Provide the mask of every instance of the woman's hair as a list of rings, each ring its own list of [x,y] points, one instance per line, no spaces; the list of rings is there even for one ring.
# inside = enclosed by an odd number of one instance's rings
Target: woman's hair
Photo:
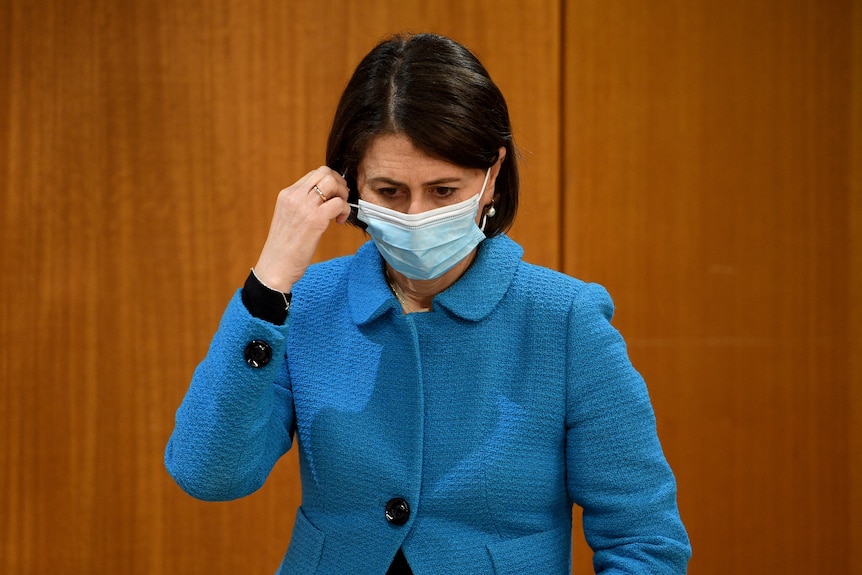
[[[351,204],[357,201],[357,169],[373,139],[384,134],[403,134],[424,153],[462,167],[486,170],[498,160],[500,146],[507,150],[496,180],[494,200],[495,216],[486,220],[485,233],[489,237],[505,232],[512,224],[517,209],[519,185],[517,162],[507,105],[502,94],[478,59],[465,47],[446,37],[430,34],[395,36],[378,44],[359,64],[344,91],[337,109],[327,143],[326,164],[346,177],[350,191]],[[349,220],[352,224],[365,228],[353,212]]]

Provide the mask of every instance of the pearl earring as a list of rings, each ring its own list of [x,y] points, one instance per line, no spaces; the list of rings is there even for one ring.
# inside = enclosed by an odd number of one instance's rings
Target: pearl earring
[[[490,205],[483,213],[480,228],[484,233],[486,224],[488,218],[495,217],[496,211],[493,205],[493,198]]]

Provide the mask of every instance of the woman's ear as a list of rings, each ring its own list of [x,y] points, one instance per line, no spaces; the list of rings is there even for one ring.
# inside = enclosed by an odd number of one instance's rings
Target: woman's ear
[[[492,204],[495,193],[495,185],[496,179],[500,171],[502,164],[505,160],[506,154],[506,147],[500,147],[498,151],[498,157],[495,163],[491,166],[487,184],[482,199],[481,203],[484,207],[483,210]]]
[[[491,183],[495,181],[497,176],[506,157],[506,147],[501,146],[498,151],[498,157],[495,163],[492,167],[490,179]]]

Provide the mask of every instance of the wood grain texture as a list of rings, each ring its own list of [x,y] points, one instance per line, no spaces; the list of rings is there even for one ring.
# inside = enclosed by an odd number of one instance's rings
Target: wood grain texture
[[[10,0],[0,4],[0,230],[0,572],[20,574],[195,574],[272,573],[286,548],[300,494],[295,454],[286,457],[260,492],[227,505],[198,502],[180,492],[162,468],[162,451],[192,371],[205,352],[226,301],[243,280],[262,245],[277,192],[323,161],[324,144],[335,103],[355,64],[378,40],[396,31],[435,31],[453,36],[476,51],[507,96],[522,157],[523,202],[512,236],[524,245],[528,260],[607,285],[618,304],[616,321],[652,391],[663,445],[679,479],[681,509],[695,548],[690,574],[862,572],[862,95],[862,7],[858,0],[640,2],[576,0],[324,1]],[[351,252],[365,239],[354,229],[334,225],[319,248],[318,260]],[[576,532],[574,573],[591,573],[588,550]]]
[[[850,162],[851,168],[849,214],[850,219],[851,285],[850,307],[847,311],[850,322],[850,336],[851,371],[849,380],[851,417],[850,422],[850,495],[848,502],[851,523],[848,537],[853,550],[850,554],[849,573],[862,573],[862,554],[859,543],[862,539],[862,304],[862,216],[862,32],[862,1],[857,0],[852,3],[851,27],[853,31],[852,44],[851,88],[852,97]]]
[[[858,397],[859,372],[851,366],[851,317],[859,315],[860,298],[851,292],[851,273],[858,273],[858,236],[853,240],[850,228],[859,217],[858,156],[851,160],[851,79],[860,77],[859,61],[850,57],[861,28],[851,26],[851,2],[703,2],[660,3],[574,2],[567,5],[565,51],[566,179],[564,260],[567,272],[606,284],[617,302],[617,325],[628,339],[631,355],[650,385],[665,450],[678,476],[681,510],[695,547],[690,573],[781,573],[848,572],[858,558],[852,542],[850,495],[858,490],[858,457],[851,458],[851,447],[860,445],[858,419],[853,423],[850,400]]]

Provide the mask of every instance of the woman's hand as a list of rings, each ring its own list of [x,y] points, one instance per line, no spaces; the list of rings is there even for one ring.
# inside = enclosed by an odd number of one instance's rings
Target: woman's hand
[[[290,292],[294,283],[300,279],[311,261],[320,239],[332,220],[340,224],[346,221],[351,211],[347,204],[348,188],[343,177],[328,167],[323,166],[310,172],[294,184],[279,193],[268,236],[258,261],[254,268],[257,278],[270,288],[284,292]]]

